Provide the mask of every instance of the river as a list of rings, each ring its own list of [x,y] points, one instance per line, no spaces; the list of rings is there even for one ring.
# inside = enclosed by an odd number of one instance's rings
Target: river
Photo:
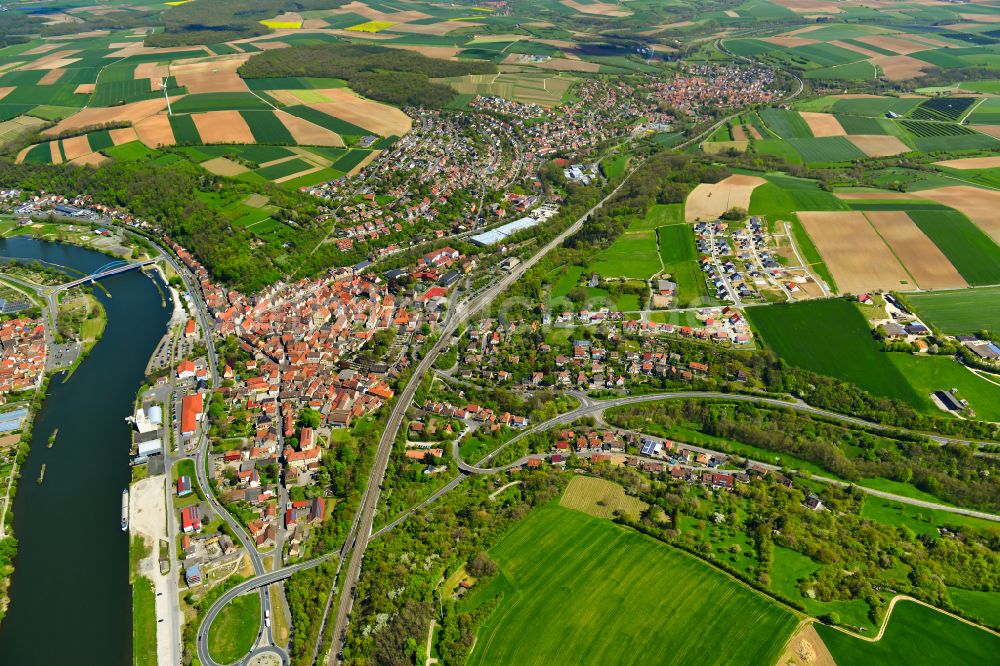
[[[106,309],[108,322],[102,338],[65,384],[59,374],[50,381],[47,398],[35,422],[32,447],[22,472],[14,505],[14,532],[20,544],[10,591],[11,605],[0,630],[0,662],[6,666],[42,664],[95,664],[129,666],[132,660],[131,589],[128,580],[128,539],[120,527],[121,490],[129,484],[130,431],[124,420],[130,413],[150,355],[166,329],[172,305],[163,306],[155,284],[135,270],[102,280],[112,299],[98,289],[93,290]],[[108,256],[91,250],[22,238],[0,239],[0,256],[41,259],[89,273],[109,261]],[[43,463],[47,466],[43,485],[35,483]],[[49,435],[58,427],[54,448],[47,449]]]

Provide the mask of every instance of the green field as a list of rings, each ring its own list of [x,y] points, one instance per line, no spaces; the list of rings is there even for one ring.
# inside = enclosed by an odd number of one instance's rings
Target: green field
[[[276,144],[293,145],[297,143],[292,135],[280,120],[270,111],[250,111],[245,110],[239,112],[247,123],[257,144]]]
[[[943,356],[917,356],[909,354],[889,354],[891,361],[903,374],[918,393],[926,411],[930,412],[941,413],[932,403],[929,396],[933,391],[957,388],[957,396],[968,401],[978,418],[993,421],[1000,421],[1000,385],[991,382],[971,372],[951,358]]]
[[[612,245],[599,253],[594,262],[587,266],[587,272],[595,272],[605,277],[625,277],[646,280],[662,270],[657,252],[655,231],[633,231],[629,230],[619,236]]]
[[[1000,332],[1000,287],[990,287],[972,290],[960,290],[910,295],[907,299],[923,318],[933,326],[945,333],[954,335],[977,332],[984,329]]]
[[[954,619],[938,611],[910,601],[899,601],[894,609],[882,639],[874,643],[861,640],[824,625],[817,625],[817,630],[837,664],[845,665],[856,664],[904,665],[919,664],[983,664],[994,663],[1000,650],[1000,638],[983,630]]]
[[[786,139],[795,138],[809,138],[813,136],[807,124],[797,112],[778,108],[765,108],[758,113],[768,128],[782,138]]]
[[[862,98],[840,99],[834,102],[832,109],[834,113],[839,114],[857,115],[875,117],[882,117],[891,111],[899,116],[904,115],[924,101],[920,98],[908,98],[882,97],[880,98]]]
[[[865,154],[847,138],[842,136],[810,138],[794,138],[788,139],[788,143],[793,147],[806,163],[823,163],[851,161],[866,158]]]
[[[250,650],[260,626],[260,598],[255,592],[237,597],[226,605],[214,620],[209,630],[208,647],[212,658],[223,664],[233,663],[247,654]]]
[[[825,375],[849,381],[874,394],[899,399],[919,407],[924,403],[886,353],[881,352],[878,343],[872,338],[867,321],[854,304],[843,299],[829,299],[746,309],[747,316],[765,342],[777,355],[790,364]]]
[[[817,617],[833,612],[838,613],[842,623],[852,626],[871,626],[871,622],[868,618],[869,606],[863,599],[856,599],[845,601],[821,602],[803,594],[799,588],[799,581],[806,579],[821,568],[821,564],[801,553],[781,546],[774,546],[770,590],[786,598],[803,604],[809,614]]]
[[[343,172],[331,168],[327,168],[285,181],[281,185],[288,188],[295,189],[302,187],[308,187],[320,183],[334,180],[345,175]]]
[[[978,528],[995,527],[996,523],[958,514],[901,503],[873,496],[866,496],[861,515],[878,522],[897,527],[906,527],[916,534],[934,537],[938,537],[938,527],[947,525],[958,526],[970,526]]]
[[[151,87],[149,79],[137,79],[105,81],[103,75],[90,99],[90,105],[105,107],[162,97],[164,93],[158,84],[155,90]],[[171,77],[168,81],[168,92],[172,95],[183,94],[187,90],[176,87],[176,83]]]
[[[960,212],[952,210],[934,211],[909,211],[909,215],[920,229],[938,246],[968,283],[972,285],[1000,284],[1000,248],[978,227]]]
[[[369,155],[371,151],[360,149],[353,149],[333,163],[333,168],[337,170],[345,173],[349,172],[357,166]]]
[[[789,164],[802,164],[802,158],[788,142],[782,139],[764,139],[760,140],[755,140],[753,146],[756,153],[763,155],[771,155],[779,157]]]
[[[808,79],[822,80],[826,79],[852,81],[867,80],[875,80],[877,71],[876,68],[869,60],[857,60],[859,61],[808,71],[803,75]]]
[[[953,603],[967,615],[976,619],[982,623],[992,626],[1000,626],[1000,592],[992,591],[974,591],[957,588],[949,588],[949,595]]]
[[[658,236],[661,261],[663,262],[664,270],[677,285],[676,302],[678,306],[683,307],[709,297],[708,288],[702,271],[697,262],[696,244],[692,226],[684,224],[677,224],[658,228]]]
[[[154,588],[152,583],[147,577],[138,577],[133,584],[133,658],[135,664],[157,664],[157,643],[156,639],[157,623]]]
[[[263,168],[256,169],[255,173],[268,180],[275,180],[315,168],[317,166],[300,158],[294,158],[289,160]]]
[[[798,621],[794,615],[695,558],[608,521],[551,504],[534,512],[490,551],[502,572],[482,589],[474,589],[467,602],[470,606],[503,595],[499,606],[481,627],[468,664],[624,663],[773,664]]]
[[[836,114],[836,119],[846,132],[851,135],[892,135],[894,127],[891,121],[882,119],[863,116]]]
[[[202,141],[196,125],[190,115],[173,115],[169,117],[169,123],[173,132],[175,139],[178,144],[200,144]]]
[[[982,124],[987,125],[1000,124],[1000,98],[996,97],[990,97],[983,100],[980,104],[975,107],[967,120],[972,124]]]

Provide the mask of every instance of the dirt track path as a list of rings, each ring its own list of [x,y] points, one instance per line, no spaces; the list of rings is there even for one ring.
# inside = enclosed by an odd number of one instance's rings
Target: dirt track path
[[[869,642],[877,642],[882,639],[896,605],[900,601],[909,601],[926,607],[946,615],[951,618],[982,630],[989,632],[995,636],[1000,637],[1000,633],[994,630],[918,599],[905,595],[897,595],[891,600],[879,631],[875,636],[865,636],[838,626],[832,626],[830,627],[856,638]]]

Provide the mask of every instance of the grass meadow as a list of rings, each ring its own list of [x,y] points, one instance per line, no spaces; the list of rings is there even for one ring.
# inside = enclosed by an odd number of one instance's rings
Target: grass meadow
[[[795,615],[699,560],[621,526],[570,509],[549,505],[531,514],[490,551],[502,570],[496,578],[468,598],[469,606],[503,595],[499,606],[481,627],[468,664],[624,663],[628,662],[722,664],[736,663],[773,664],[798,621]]]
[[[1000,384],[995,384],[971,372],[951,358],[943,356],[917,356],[909,354],[890,354],[889,358],[916,390],[925,411],[932,413],[941,413],[928,397],[931,393],[938,390],[958,389],[957,394],[960,398],[967,400],[978,418],[991,421],[1000,421]]]
[[[886,354],[881,352],[878,343],[873,339],[866,320],[854,304],[843,299],[828,299],[747,309],[747,316],[766,344],[780,357],[790,364],[825,375],[849,381],[874,394],[899,399],[917,407],[923,405],[921,398]]]
[[[807,578],[820,568],[821,564],[801,553],[781,546],[774,546],[770,590],[784,597],[802,603],[808,613],[817,617],[834,611],[839,614],[842,622],[854,626],[871,626],[871,622],[868,618],[869,606],[863,599],[827,602],[819,601],[801,593],[798,582]]]
[[[909,295],[907,300],[927,322],[946,333],[955,335],[977,332],[984,329],[1000,332],[1000,287],[989,287],[980,289],[947,291]]]
[[[861,513],[863,517],[895,527],[904,527],[919,535],[938,537],[938,527],[949,525],[958,526],[970,526],[978,528],[988,528],[995,527],[995,523],[973,517],[901,503],[873,496],[866,496]]]
[[[575,476],[571,480],[559,503],[561,506],[579,511],[600,518],[612,519],[617,510],[635,519],[639,518],[641,513],[647,506],[644,502],[636,497],[627,495],[621,485],[604,479],[586,476]]]
[[[882,639],[876,642],[864,641],[824,625],[816,625],[817,631],[836,662],[843,665],[852,664],[981,664],[994,663],[1000,650],[1000,638],[983,630],[964,623],[935,610],[910,601],[900,601],[894,609]]]
[[[1000,625],[1000,592],[992,591],[974,591],[957,588],[949,588],[949,595],[953,604],[962,610],[965,614],[976,619],[982,623],[996,627]]]
[[[210,627],[208,639],[208,646],[211,656],[219,662],[227,664],[235,662],[250,651],[259,628],[260,616],[260,603],[258,595],[254,592],[237,597],[223,608]]]

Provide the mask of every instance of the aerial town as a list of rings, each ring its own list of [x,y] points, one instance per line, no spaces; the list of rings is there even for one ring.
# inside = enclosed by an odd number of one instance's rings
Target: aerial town
[[[258,0],[57,6],[27,1],[0,4],[0,662],[124,666],[307,666],[668,663],[827,666],[993,664],[1000,648],[1000,229],[1000,18],[990,4],[900,3],[890,7],[760,0],[732,4],[493,0],[273,3]]]

